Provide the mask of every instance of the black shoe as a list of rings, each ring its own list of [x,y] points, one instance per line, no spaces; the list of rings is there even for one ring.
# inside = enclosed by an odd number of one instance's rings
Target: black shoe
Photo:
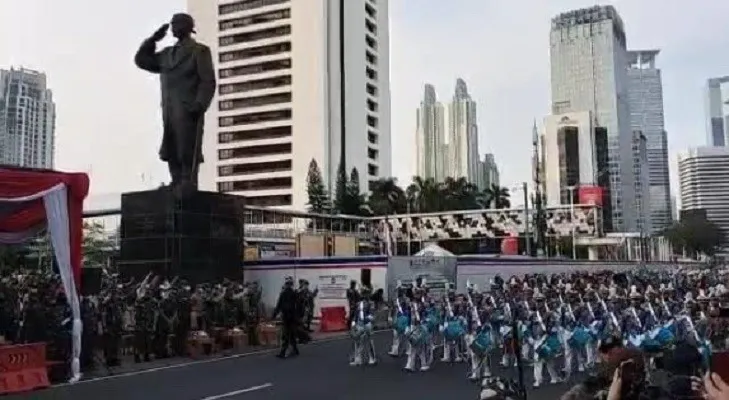
[[[275,356],[280,359],[285,359],[286,357],[287,356],[283,353],[280,353]]]
[[[293,352],[290,356],[291,357],[296,357],[300,355],[300,352],[297,350]]]

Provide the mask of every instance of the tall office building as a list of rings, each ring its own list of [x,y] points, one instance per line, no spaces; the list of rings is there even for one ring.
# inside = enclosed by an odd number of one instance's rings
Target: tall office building
[[[640,131],[637,130],[633,132],[633,141],[632,145],[633,157],[633,169],[636,199],[635,206],[637,214],[637,230],[642,234],[650,235],[654,230],[651,221],[651,217],[650,209],[652,202],[650,195],[650,185],[648,155],[648,142],[646,136]]]
[[[475,184],[481,188],[489,188],[493,186],[493,185],[500,186],[500,176],[498,167],[495,161],[494,155],[490,153],[485,153],[480,164],[481,176],[480,180]]]
[[[708,146],[726,146],[729,142],[729,75],[724,77],[712,78],[708,80],[706,89],[705,104],[707,115],[706,121],[707,135],[707,142]]]
[[[212,48],[218,76],[218,91],[206,120],[203,152],[205,159],[200,171],[200,188],[245,195],[250,205],[305,209],[307,203],[306,178],[309,162],[316,160],[330,189],[334,188],[338,166],[343,162],[348,170],[358,168],[364,193],[371,182],[391,175],[388,1],[384,0],[188,0],[188,11],[196,19],[197,39]]]
[[[600,172],[608,169],[608,158],[609,150],[607,129],[593,125],[595,119],[590,111],[582,111],[549,116],[545,117],[543,140],[541,141],[542,155],[541,171],[547,206],[557,206],[581,203],[580,189],[600,187],[602,192],[601,204],[603,208],[603,229],[608,232],[613,230],[613,209],[611,201],[609,174]]]
[[[425,84],[424,97],[417,111],[416,154],[417,165],[416,174],[424,179],[431,178],[440,183],[445,179],[447,171],[447,153],[446,149],[448,138],[446,134],[444,125],[445,109],[443,105],[437,101],[435,89],[431,84]]]
[[[449,133],[448,152],[449,163],[447,165],[450,169],[446,175],[456,178],[465,177],[472,183],[476,183],[480,174],[480,159],[478,151],[478,133],[476,109],[476,104],[469,95],[465,81],[459,78],[457,80],[453,98],[448,107],[446,122],[446,129]]]
[[[444,104],[437,101],[434,87],[426,84],[424,98],[417,112],[417,130],[416,134],[417,162],[417,172],[419,176],[442,181],[446,178],[466,178],[469,182],[479,185],[483,177],[482,164],[478,151],[478,134],[476,110],[476,104],[468,93],[465,81],[458,78],[452,100]]]
[[[633,205],[636,199],[633,170],[632,137],[628,99],[628,87],[626,39],[623,22],[613,6],[597,6],[560,14],[552,20],[550,41],[552,115],[576,112],[591,112],[593,127],[607,130],[610,162],[606,171],[595,171],[596,178],[605,174],[609,174],[614,227],[615,231],[637,231],[637,215]]]
[[[645,171],[647,169],[649,183],[645,195],[649,197],[651,201],[640,201],[648,207],[641,211],[649,213],[651,232],[661,231],[669,227],[673,221],[671,209],[667,134],[665,130],[661,70],[656,67],[656,60],[659,50],[629,51],[629,67],[628,71],[629,85],[628,98],[630,106],[631,124],[633,131],[640,131],[646,138],[647,166],[636,166],[635,168]]]
[[[9,165],[22,167],[50,169],[54,168],[55,128],[55,104],[44,73],[23,68],[0,71],[0,165]]]
[[[705,215],[707,219],[715,224],[723,232],[725,236],[729,235],[729,182],[726,178],[729,174],[729,147],[701,147],[690,149],[678,155],[678,165],[681,207],[681,212],[697,212]],[[724,241],[724,252],[729,251],[729,241]]]

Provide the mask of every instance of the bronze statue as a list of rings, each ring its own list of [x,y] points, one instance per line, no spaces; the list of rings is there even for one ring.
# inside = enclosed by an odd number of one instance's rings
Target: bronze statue
[[[210,48],[195,41],[191,36],[195,32],[193,18],[187,14],[180,13],[174,15],[170,23],[162,25],[153,35],[144,41],[135,56],[135,63],[139,68],[160,75],[163,119],[163,139],[159,153],[160,159],[168,163],[173,188],[194,190],[197,186],[197,179],[199,163],[203,162],[202,151],[202,139],[205,113],[209,107],[216,89],[215,73]],[[178,40],[175,45],[156,51],[156,43],[164,38],[170,25],[172,33]]]

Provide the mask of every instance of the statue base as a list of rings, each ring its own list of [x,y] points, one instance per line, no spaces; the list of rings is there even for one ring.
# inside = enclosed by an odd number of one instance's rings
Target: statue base
[[[242,264],[244,197],[213,192],[193,191],[182,196],[171,187],[163,187],[157,190],[126,193],[122,195],[120,237],[121,247],[119,263],[121,275],[126,278],[135,277],[138,281],[151,272],[164,277],[186,279],[189,283],[218,282],[225,278],[239,280],[243,278]]]

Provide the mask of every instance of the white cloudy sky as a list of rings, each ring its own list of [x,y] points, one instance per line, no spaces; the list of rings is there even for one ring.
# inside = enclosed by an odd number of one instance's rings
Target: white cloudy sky
[[[0,0],[0,66],[21,65],[46,71],[57,102],[57,164],[60,169],[89,171],[92,176],[92,193],[98,194],[138,189],[166,178],[166,167],[156,158],[159,138],[158,82],[135,68],[130,60],[140,40],[176,11],[184,9],[185,0]],[[548,31],[550,18],[561,11],[595,4],[587,0],[391,0],[392,142],[397,157],[393,162],[395,176],[406,182],[414,171],[414,150],[415,110],[421,98],[423,83],[434,83],[440,97],[450,97],[457,77],[465,78],[472,96],[478,101],[481,152],[495,152],[506,187],[529,178],[531,122],[549,111]],[[705,143],[702,88],[707,77],[729,74],[729,2],[722,0],[618,0],[606,2],[615,4],[625,21],[629,48],[661,48],[659,63],[663,70],[666,114],[672,169],[675,173],[675,154],[679,149]],[[152,176],[155,182],[143,183],[141,175]]]

